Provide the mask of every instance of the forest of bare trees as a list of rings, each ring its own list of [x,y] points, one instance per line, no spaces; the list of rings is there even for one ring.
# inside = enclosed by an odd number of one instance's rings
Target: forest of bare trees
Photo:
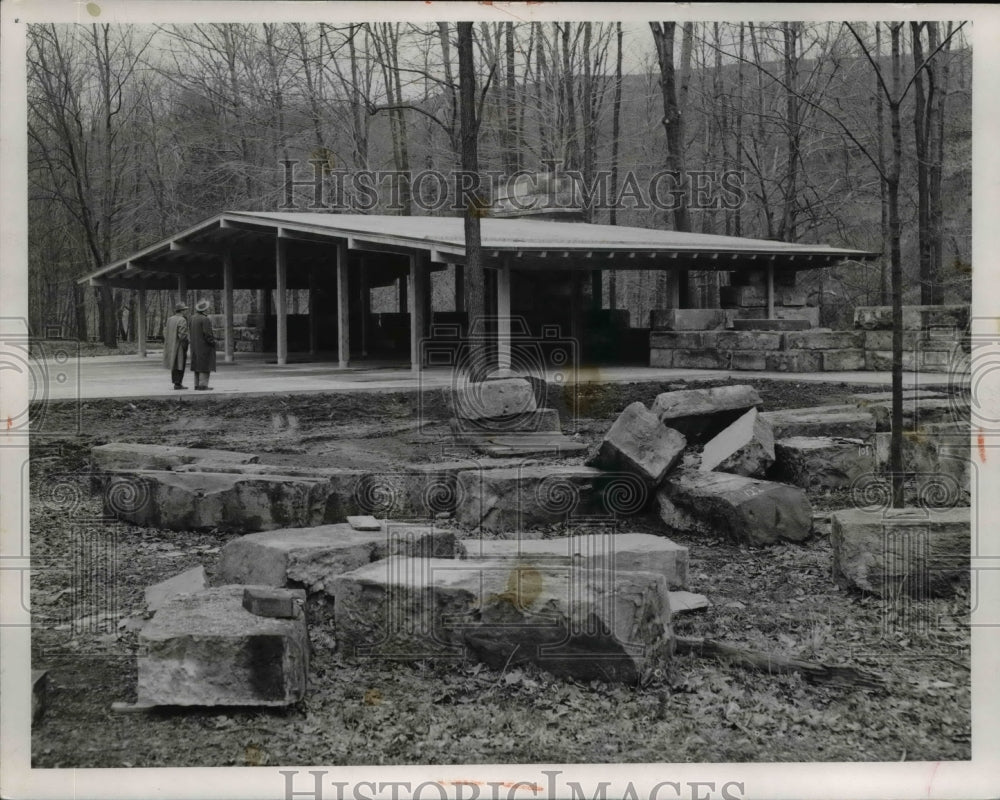
[[[113,342],[134,335],[129,291],[78,287],[78,277],[157,239],[224,209],[275,210],[284,202],[284,162],[319,163],[322,170],[457,170],[474,126],[478,169],[508,174],[552,165],[578,172],[587,187],[606,173],[608,202],[587,212],[593,222],[841,245],[886,253],[883,263],[818,273],[814,293],[833,309],[857,303],[889,303],[894,267],[907,302],[967,301],[971,285],[971,58],[967,28],[959,23],[651,23],[646,29],[598,22],[471,24],[461,42],[457,24],[352,23],[348,24],[212,24],[175,26],[31,25],[28,32],[30,311],[33,330],[57,324],[76,337]],[[636,207],[634,187],[663,169],[717,175],[730,170],[741,175],[744,201],[736,207]],[[604,283],[604,304],[631,310],[632,325],[641,325],[670,289],[655,274],[623,273]],[[718,286],[716,276],[692,274],[684,290],[691,304],[710,304]],[[398,208],[376,205],[371,213],[426,213],[403,182]],[[464,118],[459,73],[465,67],[474,76],[471,116]],[[164,299],[150,293],[151,334],[162,324]]]

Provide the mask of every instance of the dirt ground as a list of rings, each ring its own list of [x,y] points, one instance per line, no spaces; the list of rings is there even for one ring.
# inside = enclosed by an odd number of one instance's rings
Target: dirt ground
[[[32,667],[50,670],[46,713],[31,731],[34,767],[223,766],[342,764],[960,760],[970,758],[969,597],[902,606],[842,591],[832,580],[829,532],[822,527],[804,544],[753,549],[720,539],[671,537],[690,548],[689,586],[712,600],[710,610],[674,618],[677,634],[711,638],[781,655],[863,668],[885,677],[886,691],[812,685],[796,675],[765,675],[685,654],[640,688],[557,679],[533,668],[492,670],[474,663],[372,661],[361,666],[340,660],[329,631],[314,624],[309,631],[313,651],[307,696],[299,705],[281,711],[161,709],[142,713],[113,713],[111,703],[135,701],[137,635],[123,620],[143,612],[145,587],[201,563],[210,569],[228,535],[146,529],[101,519],[100,499],[91,494],[87,471],[90,446],[112,441],[136,441],[261,452],[265,462],[372,468],[449,458],[445,407],[439,394],[385,393],[273,397],[214,397],[196,405],[171,399],[52,405],[32,445],[30,530],[32,554]],[[552,391],[547,403],[560,409],[565,431],[595,443],[623,406],[679,385],[649,383],[584,387],[575,398]],[[838,403],[867,387],[775,381],[755,383],[768,409]],[[653,515],[631,519],[628,529],[664,534],[661,522]],[[838,494],[812,497],[815,509],[845,507],[848,498]],[[103,558],[102,581],[79,580],[80,563],[95,565]]]

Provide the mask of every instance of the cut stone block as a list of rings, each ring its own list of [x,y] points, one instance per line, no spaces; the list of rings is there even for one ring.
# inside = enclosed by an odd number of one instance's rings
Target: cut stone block
[[[108,474],[104,482],[104,504],[106,512],[134,524],[177,530],[211,530],[244,532],[313,525],[344,520],[347,515],[359,512],[353,485],[337,485],[329,479],[266,474],[250,475],[235,473],[198,472],[132,471]]]
[[[624,409],[585,464],[607,470],[624,470],[636,474],[651,487],[657,486],[680,459],[686,445],[686,438],[677,431],[666,427],[640,402],[634,402]]]
[[[166,602],[139,634],[140,649],[137,689],[138,705],[221,706],[286,706],[301,700],[306,690],[309,649],[305,618],[301,613],[296,619],[278,619],[256,616],[242,607],[243,586],[224,586],[189,595],[180,595]]]
[[[968,422],[968,404],[949,397],[941,398],[911,398],[903,400],[903,422],[904,430],[917,430],[928,424],[956,422]],[[874,416],[877,431],[891,431],[892,403],[888,401],[883,403],[870,403],[863,408]]]
[[[805,290],[788,287],[783,287],[776,290],[776,303],[782,306],[787,306],[801,307],[807,305],[808,296]]]
[[[244,609],[257,616],[284,619],[294,619],[298,617],[305,602],[306,596],[304,590],[256,586],[247,586],[244,590],[242,604]]]
[[[761,416],[771,424],[775,440],[801,436],[829,436],[858,439],[866,439],[875,432],[875,419],[871,414],[852,405],[833,405],[787,409],[761,412]]]
[[[766,362],[768,370],[780,372],[817,372],[822,371],[822,352],[810,350],[787,350],[780,352],[770,352],[766,354]]]
[[[970,306],[964,305],[955,305],[903,306],[903,330],[920,330],[930,328],[951,328],[961,331],[967,330]],[[855,327],[867,330],[892,330],[892,306],[872,306],[870,307],[856,307],[854,321]]]
[[[706,333],[701,331],[679,331],[661,332],[655,331],[650,334],[650,347],[655,348],[682,349],[698,349],[706,346]]]
[[[971,480],[973,472],[970,427],[966,422],[926,424],[916,431],[905,431],[903,439],[903,469],[911,479],[920,505],[949,507],[966,504],[971,490]],[[890,472],[891,433],[881,432],[873,436],[875,472],[882,473]]]
[[[584,571],[565,566],[513,564],[508,560],[474,562],[391,558],[337,577],[334,587],[336,637],[344,655],[424,658],[438,656],[462,656],[464,651],[498,669],[531,662],[550,672],[579,679],[635,683],[668,661],[672,645],[668,591],[664,577],[647,572]]]
[[[861,332],[849,331],[837,331],[825,329],[815,329],[807,331],[791,332],[784,335],[787,349],[822,350],[859,349],[864,347],[864,336]]]
[[[917,597],[953,595],[956,586],[968,585],[970,572],[971,532],[970,507],[945,509],[884,509],[874,512],[863,509],[852,509],[835,512],[832,516],[833,569],[835,578],[841,586],[888,597],[904,594]]]
[[[99,472],[146,469],[159,470],[169,470],[182,465],[209,461],[217,463],[250,464],[259,462],[259,455],[222,450],[190,448],[174,446],[115,442],[91,448],[91,461],[93,470]]]
[[[863,350],[857,349],[846,349],[844,350],[826,350],[822,352],[822,369],[827,372],[848,371],[858,371],[866,369],[866,358]]]
[[[650,367],[659,368],[666,368],[668,369],[673,367],[673,359],[674,349],[669,349],[650,348]]]
[[[778,332],[754,330],[734,331],[720,331],[706,334],[705,346],[712,347],[725,351],[736,350],[763,351],[782,349],[784,333]]]
[[[706,444],[702,453],[700,468],[703,472],[713,470],[741,475],[748,477],[762,477],[775,460],[775,444],[771,424],[754,408],[743,415]]]
[[[345,524],[290,529],[251,534],[229,542],[221,549],[216,583],[249,584],[276,587],[292,584],[304,586],[309,592],[326,591],[335,576],[391,555],[454,557],[460,550],[454,532],[431,527],[389,522],[378,532],[357,531]]]
[[[734,308],[763,307],[767,306],[767,297],[766,290],[762,287],[754,285],[745,286],[720,286],[720,306],[724,308]]]
[[[892,403],[892,391],[885,392],[851,394],[851,398],[860,408],[874,404]],[[903,401],[921,399],[945,399],[948,395],[942,392],[938,391],[919,389],[903,389],[902,393]]]
[[[886,351],[891,351],[893,346],[892,342],[893,330],[869,330],[863,332],[864,338],[864,346],[865,350]],[[924,335],[922,331],[907,331],[903,330],[903,351],[914,351],[923,343]]]
[[[651,498],[649,491],[641,479],[630,473],[608,473],[591,467],[566,465],[530,465],[519,468],[463,472],[459,474],[461,503],[456,509],[456,519],[463,527],[500,531],[524,531],[567,522],[576,517],[611,517],[640,513]]]
[[[553,559],[579,564],[587,568],[612,569],[619,571],[644,571],[664,575],[670,588],[687,588],[688,548],[677,544],[666,537],[639,533],[616,533],[612,534],[586,534],[546,539],[488,539],[474,538],[461,540],[461,545],[467,559],[519,559],[524,562],[546,562]]]
[[[534,392],[530,383],[522,378],[505,378],[472,383],[457,387],[453,391],[452,399],[455,416],[461,419],[479,419],[509,417],[535,411],[537,407]]]
[[[704,389],[692,389],[662,393],[654,400],[651,410],[664,425],[680,432],[691,442],[707,441],[749,410],[761,405],[761,400],[753,386],[735,385]]]
[[[674,368],[679,369],[728,369],[728,356],[713,349],[678,349],[673,351],[672,363]]]
[[[702,610],[709,608],[712,604],[706,596],[702,594],[693,593],[688,591],[671,591],[669,594],[669,600],[672,614],[677,614]]]
[[[457,435],[504,432],[514,433],[529,432],[561,432],[561,425],[558,413],[555,409],[547,408],[540,408],[533,411],[527,411],[521,414],[506,417],[478,419],[467,419],[453,418],[450,422],[452,432]]]
[[[724,316],[720,309],[653,309],[650,313],[650,326],[652,330],[685,331],[696,331],[711,330],[722,327],[724,323]]]
[[[830,437],[792,437],[779,440],[775,443],[776,460],[773,477],[804,489],[822,491],[849,487],[863,475],[871,474],[875,467],[874,460],[869,450],[861,440],[848,440]]]
[[[382,523],[372,516],[347,516],[347,522],[352,529],[362,531],[381,531],[383,527]]]
[[[664,483],[657,494],[661,518],[669,528],[685,532],[726,536],[732,539],[756,545],[774,543],[780,540],[801,541],[810,534],[812,522],[812,509],[804,492],[797,487],[724,473],[683,471],[672,474]]]
[[[491,434],[465,440],[477,451],[493,458],[509,458],[531,456],[540,456],[567,457],[585,452],[589,449],[586,444],[560,433],[513,433],[511,434]]]
[[[735,330],[740,331],[758,330],[763,331],[794,331],[807,330],[812,326],[808,319],[778,319],[733,319],[733,326]]]
[[[205,589],[207,585],[205,572],[203,566],[197,566],[154,585],[149,587],[145,591],[145,601],[148,610],[155,611],[161,607],[163,603],[176,595],[194,593]]]
[[[765,354],[750,351],[732,351],[731,356],[730,368],[736,370],[763,371],[767,369]]]

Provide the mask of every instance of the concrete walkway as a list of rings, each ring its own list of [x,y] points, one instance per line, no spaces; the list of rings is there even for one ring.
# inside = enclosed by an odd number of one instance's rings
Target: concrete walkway
[[[428,368],[416,376],[408,367],[364,365],[342,370],[333,362],[292,363],[280,366],[273,362],[273,355],[239,354],[235,363],[227,364],[219,360],[218,371],[211,376],[212,392],[174,391],[158,352],[144,358],[134,355],[71,358],[60,362],[37,362],[32,372],[32,396],[54,400],[161,397],[203,397],[238,394],[293,394],[313,392],[378,391],[401,391],[445,387],[452,383],[452,371],[448,368]],[[704,381],[730,378],[736,380],[762,379],[835,383],[892,385],[889,372],[792,373],[653,368],[634,366],[602,366],[550,371],[548,381],[566,383],[618,383],[656,381]],[[904,386],[948,385],[948,374],[904,372]],[[193,387],[193,376],[189,371],[185,377],[185,385]]]

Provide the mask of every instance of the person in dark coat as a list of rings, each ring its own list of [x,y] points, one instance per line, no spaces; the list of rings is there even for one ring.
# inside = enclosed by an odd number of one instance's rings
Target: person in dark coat
[[[183,381],[187,357],[189,337],[188,323],[185,313],[188,308],[183,302],[175,304],[175,313],[167,319],[164,334],[164,350],[163,359],[164,367],[170,369],[174,390],[187,389],[182,385]]]
[[[211,321],[207,315],[210,305],[206,299],[196,303],[195,312],[189,323],[190,333],[191,368],[195,375],[195,390],[210,390],[209,383],[210,373],[216,371],[216,358],[215,341]]]

